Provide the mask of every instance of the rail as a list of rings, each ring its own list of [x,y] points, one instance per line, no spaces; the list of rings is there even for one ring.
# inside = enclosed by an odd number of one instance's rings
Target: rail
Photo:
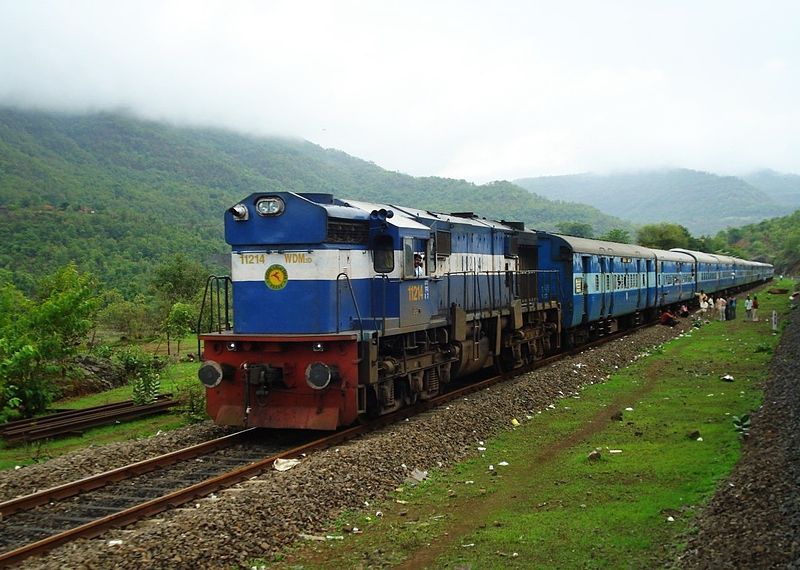
[[[447,294],[448,306],[454,303],[460,304],[465,311],[477,313],[485,309],[489,310],[503,306],[507,306],[514,300],[521,300],[527,304],[546,303],[557,300],[560,288],[559,274],[558,270],[538,270],[504,271],[468,271],[450,272],[441,277],[447,284]],[[455,279],[460,280],[461,290],[453,292]],[[485,287],[486,291],[481,290]]]
[[[336,304],[336,333],[340,332],[341,304],[340,298],[341,298],[339,285],[340,283],[340,279],[343,277],[349,291],[359,325],[360,334],[359,339],[363,340],[364,327],[351,281],[346,273],[342,272],[337,275],[336,280],[337,289]]]
[[[219,333],[232,330],[231,311],[232,279],[228,276],[221,276],[211,275],[207,279],[197,323],[197,356],[202,360],[200,333],[206,331],[211,332],[215,331]],[[208,306],[207,323],[203,323]]]
[[[135,419],[163,412],[179,403],[175,400],[170,399],[169,395],[161,395],[153,404],[137,405],[132,401],[128,401],[78,410],[70,410],[44,416],[11,422],[0,426],[0,436],[8,443],[28,442],[48,438],[81,433],[87,429],[115,423],[122,421]]]
[[[383,273],[373,277],[371,289],[371,319],[374,327],[379,318],[381,325],[380,331],[382,335],[386,333],[387,307],[387,295],[389,279],[387,274]],[[380,280],[380,290],[381,304],[379,316],[376,316],[376,306],[375,293],[377,289],[375,285],[375,280]]]

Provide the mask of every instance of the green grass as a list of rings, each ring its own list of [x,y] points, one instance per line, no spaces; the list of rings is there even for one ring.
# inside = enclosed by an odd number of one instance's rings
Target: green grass
[[[578,398],[566,398],[550,409],[486,444],[488,451],[445,472],[437,472],[417,488],[405,488],[383,504],[371,508],[385,513],[380,519],[365,513],[346,513],[336,523],[339,530],[355,525],[365,531],[360,535],[345,535],[345,540],[301,545],[281,555],[280,567],[301,568],[367,567],[446,568],[646,568],[662,565],[680,550],[699,506],[706,502],[740,457],[741,442],[732,420],[759,407],[768,363],[779,338],[767,322],[744,322],[743,310],[735,322],[713,322],[669,343],[614,375],[608,382],[587,387]],[[759,292],[762,319],[777,309],[785,320],[788,302],[785,295],[775,296]],[[603,409],[623,411],[623,421],[603,420],[593,430],[585,427]],[[593,449],[601,450],[601,460],[591,462],[586,455]],[[723,374],[733,375],[734,382],[721,381]],[[688,435],[698,431],[702,442]]]

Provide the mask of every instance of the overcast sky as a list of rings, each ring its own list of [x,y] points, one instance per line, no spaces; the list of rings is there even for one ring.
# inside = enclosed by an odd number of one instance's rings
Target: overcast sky
[[[445,176],[481,182],[519,177],[673,166],[736,174],[760,168],[800,173],[800,3],[796,1],[611,0],[579,1],[318,1],[75,1],[0,0],[0,103],[72,111],[126,109],[144,117],[188,124],[220,126],[253,133],[297,136],[414,176]]]

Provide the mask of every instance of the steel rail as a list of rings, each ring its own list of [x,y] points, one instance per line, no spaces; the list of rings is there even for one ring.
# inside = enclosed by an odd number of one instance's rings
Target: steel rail
[[[54,413],[42,416],[12,421],[0,424],[0,436],[8,432],[18,431],[22,429],[40,427],[63,421],[72,418],[78,418],[104,412],[110,412],[127,408],[131,408],[136,405],[133,400],[119,402],[86,408],[61,410]],[[162,394],[157,397],[155,402],[159,402],[171,398],[171,394]]]
[[[5,431],[2,436],[7,443],[15,443],[23,441],[33,441],[50,437],[61,436],[83,431],[91,428],[139,418],[154,414],[161,413],[179,404],[177,400],[162,400],[151,404],[125,407],[116,410],[97,412],[90,414],[46,423],[41,426],[37,425],[17,428]]]
[[[257,428],[250,428],[223,437],[114,469],[61,485],[26,495],[0,503],[0,516],[5,517],[14,513],[34,508],[48,503],[54,500],[60,500],[74,496],[86,491],[98,489],[110,483],[116,482],[144,474],[173,464],[200,456],[233,445]]]

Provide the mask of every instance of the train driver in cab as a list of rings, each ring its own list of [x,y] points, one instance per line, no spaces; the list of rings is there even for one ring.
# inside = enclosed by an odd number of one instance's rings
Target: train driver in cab
[[[414,276],[421,279],[425,274],[422,257],[420,253],[415,253],[413,258],[414,262]]]

